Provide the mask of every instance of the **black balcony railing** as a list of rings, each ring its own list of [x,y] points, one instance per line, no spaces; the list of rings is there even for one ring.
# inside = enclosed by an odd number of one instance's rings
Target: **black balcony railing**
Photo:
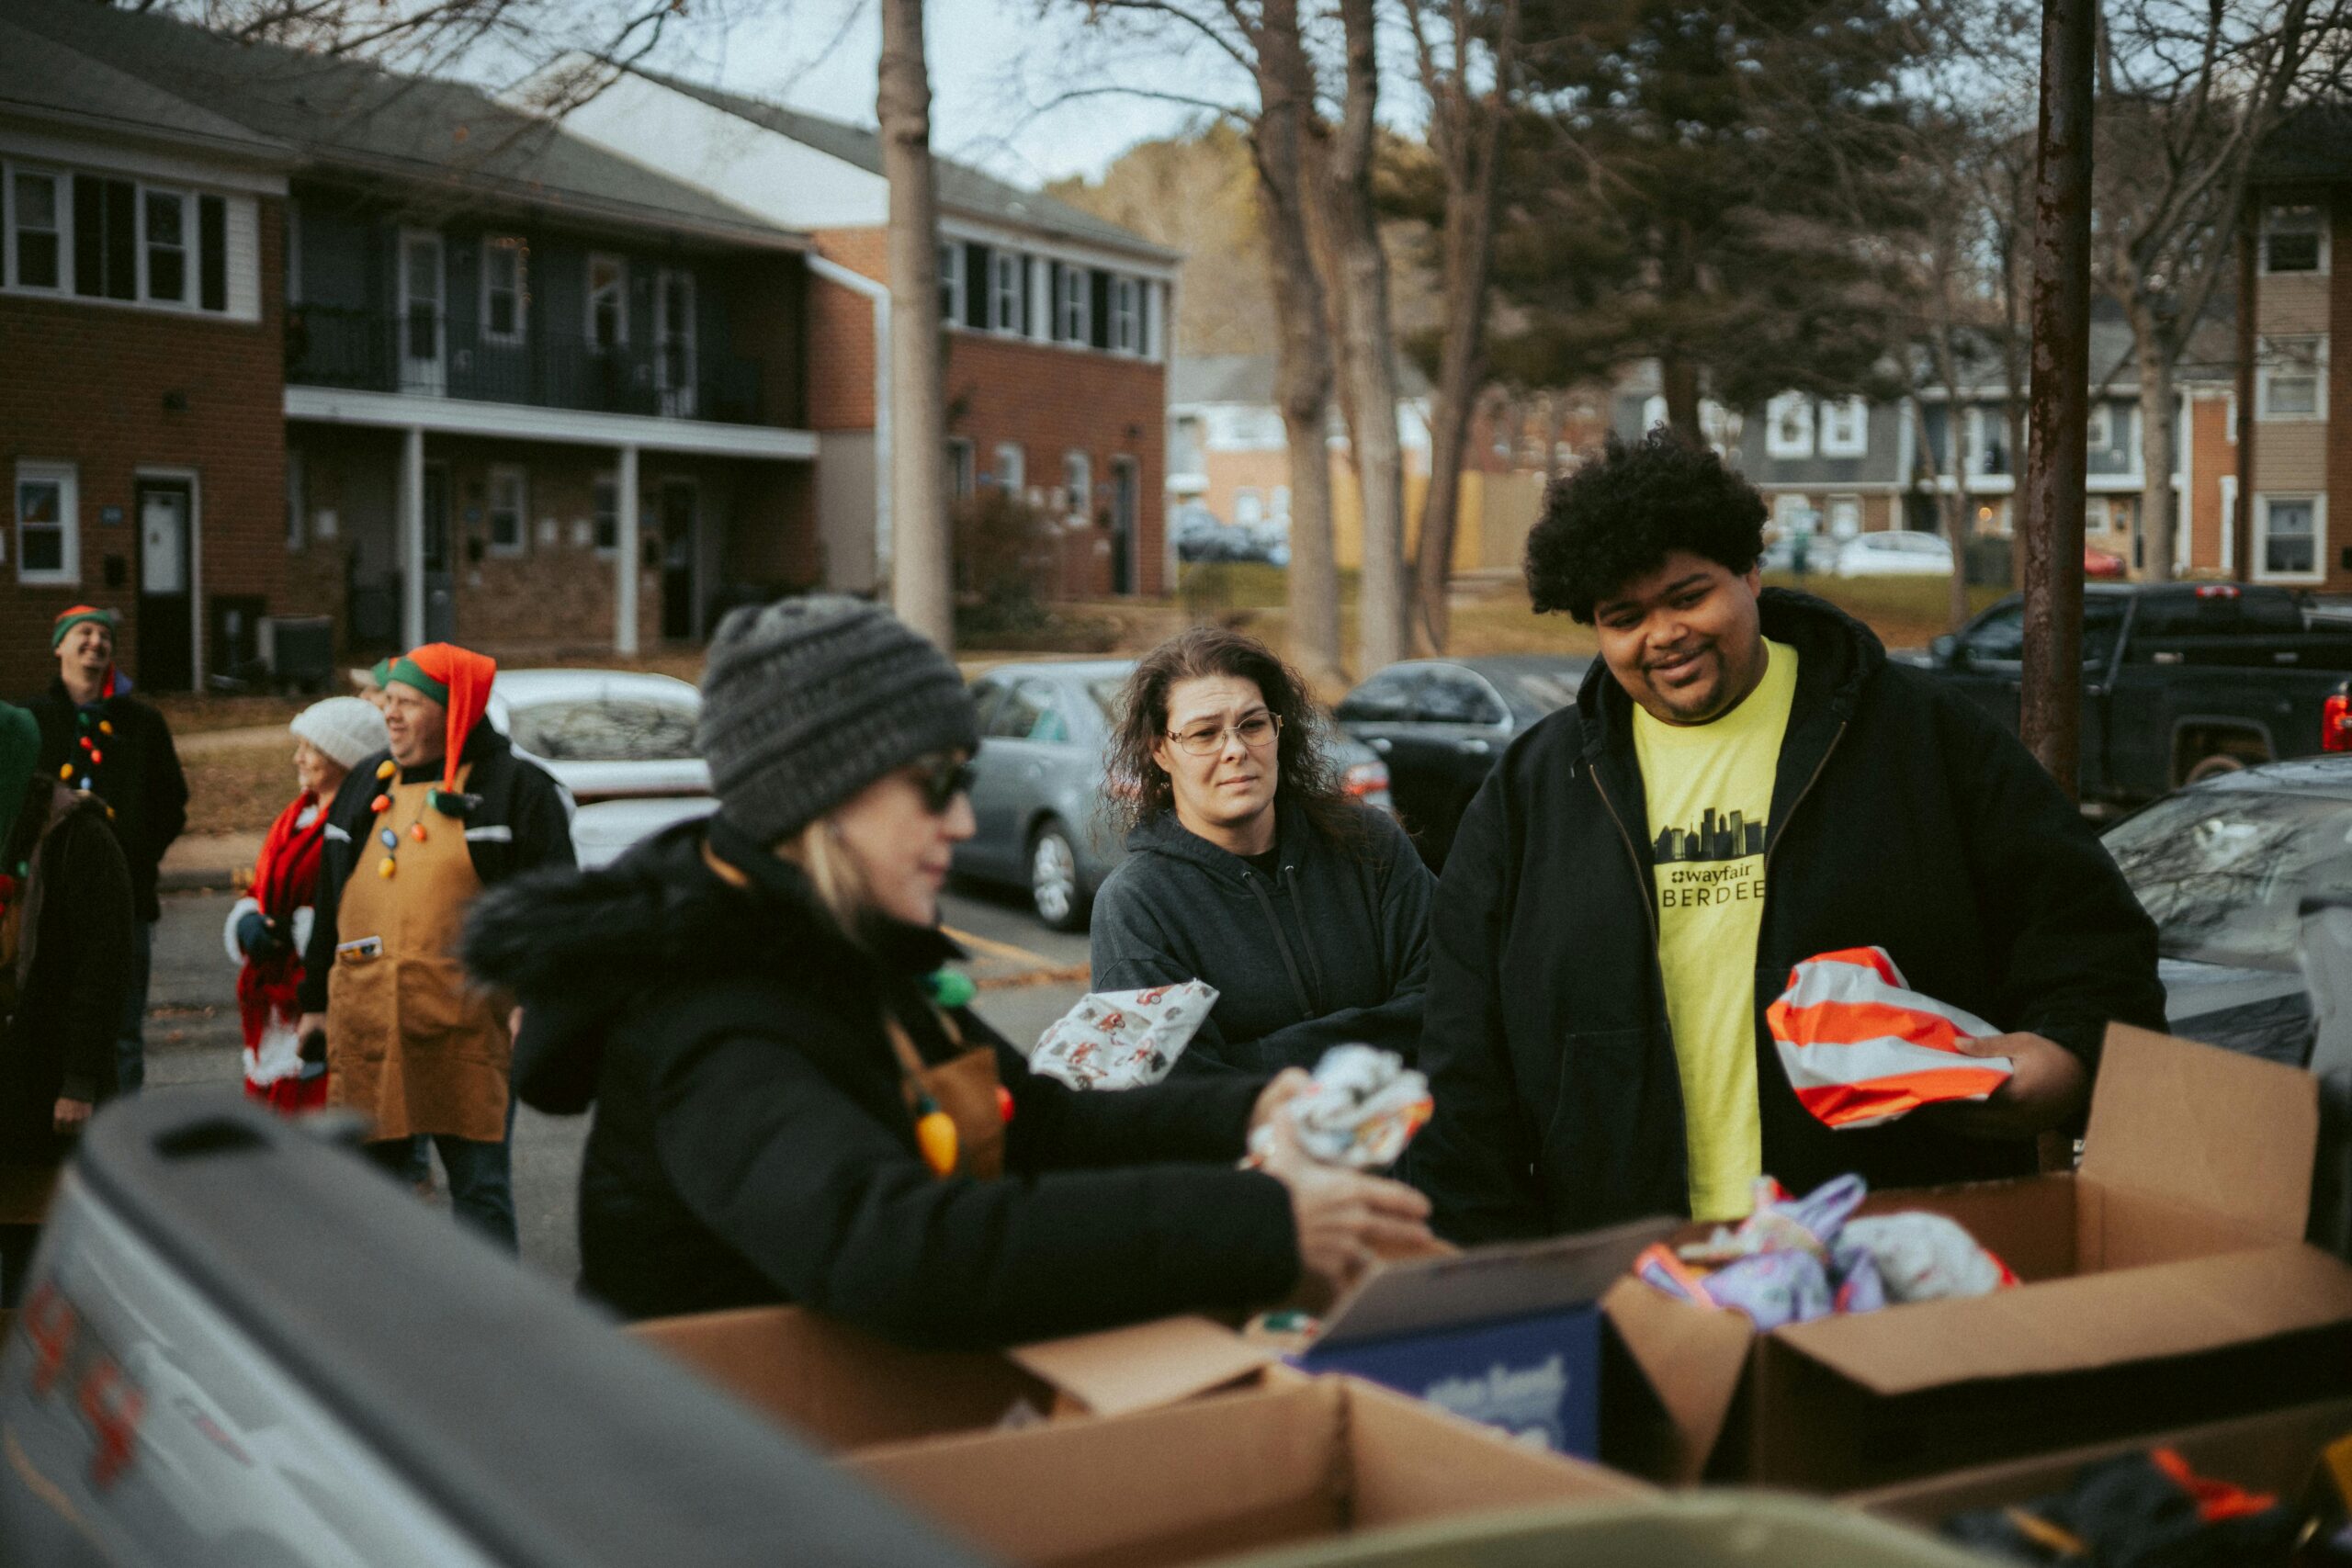
[[[587,412],[629,413],[749,424],[763,423],[761,366],[753,360],[695,353],[683,342],[653,346],[596,344],[584,336],[533,329],[518,342],[488,338],[477,331],[420,312],[404,317],[387,312],[302,305],[287,310],[286,378],[288,384],[435,396]]]

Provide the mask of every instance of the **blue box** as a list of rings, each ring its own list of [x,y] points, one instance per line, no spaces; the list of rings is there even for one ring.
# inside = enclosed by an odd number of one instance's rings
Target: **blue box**
[[[1600,1407],[1600,1312],[1589,1303],[1567,1311],[1478,1325],[1430,1331],[1320,1351],[1310,1349],[1296,1359],[1303,1370],[1351,1373],[1554,1450],[1589,1460],[1598,1459]]]
[[[1351,1373],[1568,1455],[1598,1459],[1602,1329],[1599,1298],[1645,1247],[1672,1235],[1687,1222],[1662,1218],[1532,1243],[1506,1244],[1390,1264],[1378,1269],[1333,1310],[1311,1345],[1289,1359],[1305,1371]]]

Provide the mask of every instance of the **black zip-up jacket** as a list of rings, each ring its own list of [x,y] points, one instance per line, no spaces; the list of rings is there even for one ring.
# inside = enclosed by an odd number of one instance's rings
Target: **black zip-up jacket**
[[[112,823],[129,871],[137,920],[153,924],[161,919],[157,886],[160,860],[186,826],[188,790],[166,720],[155,708],[127,693],[95,704],[98,717],[113,728],[110,735],[92,729],[93,748],[101,760],[93,764],[79,744],[82,734],[75,704],[61,677],[54,677],[45,693],[26,705],[36,716],[41,737],[39,766],[43,775],[76,787],[83,777],[90,780],[90,791],[113,809]],[[61,779],[61,770],[71,768],[73,776]]]
[[[1831,950],[1885,947],[1914,987],[1996,1024],[2049,1037],[2095,1067],[2106,1024],[2165,1025],[2154,930],[2090,826],[2022,747],[1964,694],[1887,660],[1873,634],[1830,605],[1803,594],[1768,589],[1761,601],[1763,634],[1799,649],[1799,682],[1775,776],[1754,986],[1763,1168],[1797,1191],[1849,1170],[1880,1186],[1911,1186],[2020,1174],[2033,1168],[2033,1145],[1971,1139],[1915,1116],[1871,1130],[1830,1132],[1797,1103],[1762,1021],[1795,963]],[[1688,1212],[1684,1109],[1657,953],[1652,846],[1626,693],[1598,662],[1577,701],[1515,740],[1466,813],[1438,893],[1422,1067],[1430,1076],[1436,1114],[1413,1148],[1412,1178],[1432,1198],[1438,1231],[1461,1243],[1576,1230],[1647,1214]]]
[[[1277,873],[1272,876],[1184,829],[1168,812],[1138,827],[1128,837],[1129,854],[1097,893],[1091,926],[1092,989],[1117,992],[1199,978],[1220,991],[1212,1013],[1178,1062],[1177,1072],[1237,1070],[1270,1074],[1290,1065],[1311,1068],[1331,1045],[1359,1042],[1396,1051],[1409,1061],[1418,1050],[1428,972],[1428,921],[1434,880],[1393,817],[1361,806],[1363,841],[1342,843],[1312,826],[1304,809],[1287,802],[1277,809]]]
[[[519,997],[525,1018],[515,1054],[515,1089],[526,1104],[561,1115],[596,1107],[583,1161],[579,1211],[583,1288],[634,1318],[791,1300],[917,1345],[1001,1346],[1191,1311],[1248,1311],[1283,1298],[1300,1266],[1288,1194],[1272,1177],[1236,1168],[1261,1080],[1231,1076],[1121,1092],[1081,1093],[1028,1072],[1024,1060],[967,1010],[951,1013],[965,1041],[991,1049],[1012,1105],[1000,1179],[937,1179],[921,1158],[885,1017],[896,1017],[927,1062],[945,1061],[955,1050],[922,996],[920,977],[958,954],[936,931],[878,925],[854,945],[817,908],[804,875],[718,824],[692,823],[659,835],[603,872],[527,877],[484,897],[470,920],[465,955],[476,976]],[[752,882],[730,886],[703,859],[707,839]]]
[[[507,738],[485,719],[475,726],[459,755],[470,767],[464,791],[478,799],[463,819],[468,852],[477,876],[486,888],[543,865],[571,869],[576,863],[571,834],[571,807],[563,790],[545,770],[514,753]],[[332,804],[323,838],[311,935],[298,999],[303,1012],[323,1012],[339,931],[339,906],[346,879],[356,872],[371,874],[382,852],[374,839],[381,820],[369,809],[380,788],[377,769],[390,757],[388,750],[368,757],[351,769]],[[402,784],[440,779],[445,771],[441,759],[401,771]]]
[[[18,895],[24,901],[13,976],[14,1008],[6,1007],[8,987],[0,987],[0,1165],[55,1166],[68,1156],[74,1141],[53,1132],[54,1105],[61,1097],[99,1103],[114,1097],[117,1085],[116,1043],[133,947],[133,906],[129,874],[117,837],[108,829],[102,803],[36,775],[26,812],[18,818],[12,844],[0,844],[0,867],[27,862],[29,874]]]

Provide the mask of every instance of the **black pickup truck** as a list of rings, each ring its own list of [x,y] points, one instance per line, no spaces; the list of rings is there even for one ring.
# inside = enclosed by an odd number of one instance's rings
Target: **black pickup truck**
[[[2310,622],[2302,594],[2283,587],[2210,583],[2131,584],[2090,583],[2085,596],[2080,795],[2086,801],[2129,806],[2156,797],[2186,783],[2263,762],[2352,749],[2352,705],[2347,704],[2346,675],[2352,673],[2352,626]],[[2023,598],[2012,594],[1981,614],[1959,633],[1938,637],[1921,660],[1928,669],[1963,687],[2014,732],[2019,724]]]

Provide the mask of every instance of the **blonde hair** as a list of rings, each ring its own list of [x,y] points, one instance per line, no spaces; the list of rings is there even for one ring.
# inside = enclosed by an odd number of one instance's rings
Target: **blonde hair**
[[[864,870],[828,816],[822,816],[777,846],[777,852],[799,865],[808,877],[819,901],[844,932],[855,938],[862,914],[870,902],[869,885]]]

